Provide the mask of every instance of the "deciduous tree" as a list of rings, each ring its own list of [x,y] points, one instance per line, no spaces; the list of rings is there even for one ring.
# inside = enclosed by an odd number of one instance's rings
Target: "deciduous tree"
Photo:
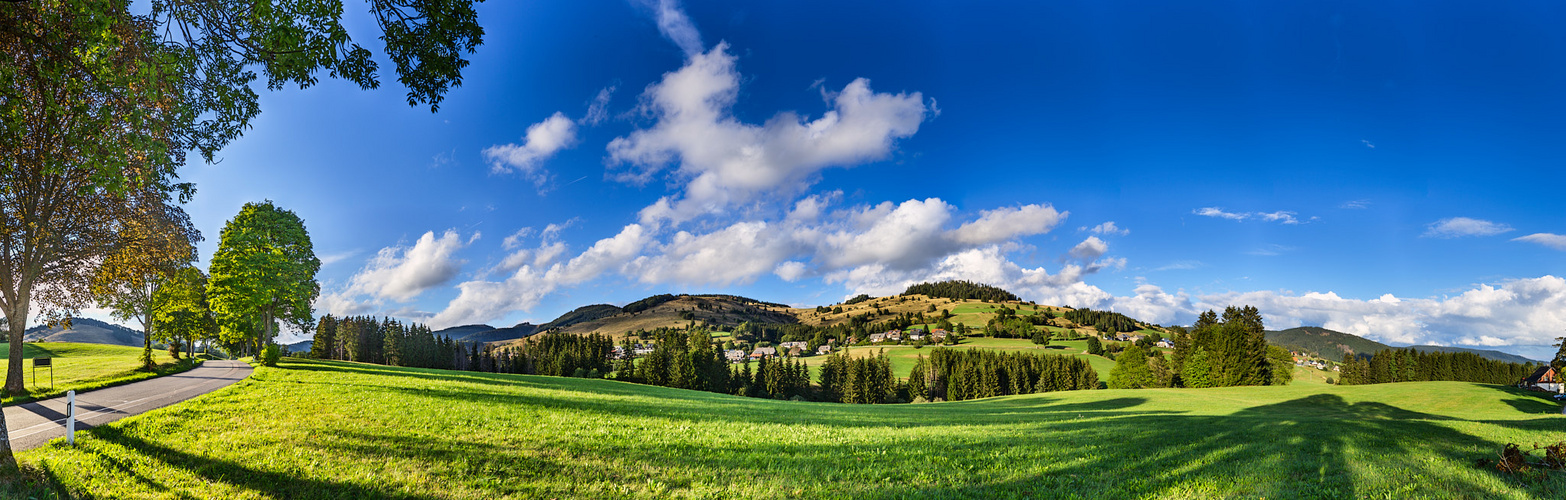
[[[208,282],[206,274],[193,266],[186,266],[173,273],[157,287],[152,296],[152,332],[156,332],[160,340],[171,342],[182,341],[186,344],[187,352],[193,355],[196,342],[213,339],[217,336],[217,326],[209,306],[206,293]]]
[[[225,343],[250,345],[255,353],[275,338],[278,322],[309,332],[313,324],[312,304],[318,295],[320,287],[315,277],[320,265],[302,220],[293,212],[281,209],[267,201],[262,203],[247,203],[235,217],[227,223],[221,233],[219,246],[212,258],[208,295]]]

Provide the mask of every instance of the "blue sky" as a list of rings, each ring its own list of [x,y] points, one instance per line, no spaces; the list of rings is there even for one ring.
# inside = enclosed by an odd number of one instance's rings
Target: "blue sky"
[[[1566,8],[1551,2],[1464,3],[1396,2],[684,2],[581,0],[483,3],[479,10],[485,41],[438,113],[408,106],[393,73],[373,92],[339,82],[263,93],[262,115],[217,165],[192,164],[181,173],[201,190],[187,209],[207,238],[201,254],[210,257],[222,224],[246,202],[269,199],[302,215],[324,262],[318,313],[393,315],[438,326],[543,322],[582,304],[629,302],[657,292],[722,292],[799,305],[829,304],[858,293],[893,294],[912,282],[953,277],[996,283],[1039,302],[1119,310],[1148,321],[1186,325],[1200,309],[1256,304],[1274,329],[1316,324],[1395,344],[1426,343],[1494,348],[1544,359],[1551,339],[1566,333],[1566,203],[1560,195],[1566,108],[1566,33],[1551,24]],[[350,3],[349,29],[360,42],[375,47],[371,20]]]

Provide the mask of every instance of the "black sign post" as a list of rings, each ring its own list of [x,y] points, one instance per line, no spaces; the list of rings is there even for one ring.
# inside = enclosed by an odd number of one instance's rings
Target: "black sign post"
[[[51,392],[53,388],[53,373],[52,358],[33,358],[33,368],[32,372],[34,385],[36,388],[36,369],[41,366],[49,368],[51,385],[50,386]]]

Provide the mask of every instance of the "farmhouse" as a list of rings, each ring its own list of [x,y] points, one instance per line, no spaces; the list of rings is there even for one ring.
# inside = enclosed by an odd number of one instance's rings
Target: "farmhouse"
[[[886,334],[882,333],[876,334],[869,334],[869,341],[872,343],[878,343],[882,342],[886,340]]]
[[[833,348],[829,345],[822,345],[817,348],[817,353],[822,355],[829,354]]]
[[[804,349],[808,347],[806,342],[783,342],[779,344],[779,348],[785,352],[788,352],[797,347],[801,349]]]
[[[889,341],[898,341],[902,340],[902,332],[898,330],[892,330],[885,333],[885,339]]]
[[[1560,393],[1563,392],[1563,384],[1560,376],[1556,370],[1550,366],[1542,366],[1531,375],[1520,382],[1519,387]]]
[[[934,339],[939,340],[943,340],[947,336],[949,332],[944,329],[935,329],[930,331],[930,336]]]
[[[725,358],[732,363],[742,362],[747,358],[746,354],[743,350],[739,350],[729,350],[725,351]]]
[[[775,348],[771,347],[759,347],[754,350],[750,356],[753,359],[761,359],[775,357],[777,356],[777,352]]]

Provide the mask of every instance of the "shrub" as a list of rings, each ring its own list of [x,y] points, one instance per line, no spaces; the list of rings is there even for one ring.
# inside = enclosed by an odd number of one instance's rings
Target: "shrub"
[[[263,357],[262,361],[264,366],[272,367],[277,365],[277,363],[281,356],[281,350],[280,346],[274,343],[275,344],[268,344],[263,351]]]

